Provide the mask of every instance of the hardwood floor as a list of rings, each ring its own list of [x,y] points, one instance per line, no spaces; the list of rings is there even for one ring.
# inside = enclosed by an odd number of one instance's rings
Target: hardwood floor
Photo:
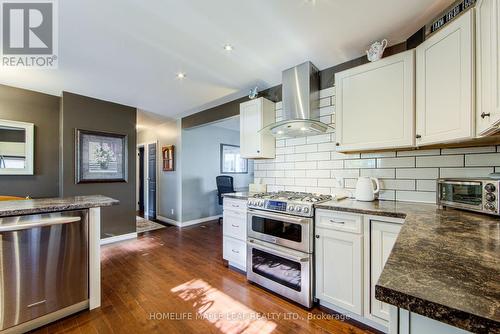
[[[171,227],[141,234],[138,239],[104,246],[102,250],[102,307],[91,311],[84,311],[37,330],[36,333],[219,333],[227,334],[246,333],[262,334],[279,333],[339,333],[344,334],[377,333],[373,330],[363,329],[345,321],[335,319],[335,315],[329,315],[316,307],[310,312],[273,294],[247,282],[245,276],[224,266],[222,258],[222,227],[216,221],[183,229]]]

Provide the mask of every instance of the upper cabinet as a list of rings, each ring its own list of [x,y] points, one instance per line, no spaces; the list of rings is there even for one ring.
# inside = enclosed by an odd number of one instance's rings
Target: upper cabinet
[[[500,23],[499,19],[500,15],[500,0],[479,0],[476,6],[476,102],[476,131],[479,136],[489,135],[499,130],[500,118],[500,50]]]
[[[415,107],[414,84],[415,58],[414,49],[388,57],[376,62],[370,63],[335,74],[336,90],[336,143],[338,151],[348,151],[412,147],[415,143]]]
[[[416,48],[416,95],[417,145],[424,145],[459,141],[473,138],[475,133],[474,92],[474,59],[473,10],[469,10],[437,32]]]
[[[242,158],[252,158],[256,159],[261,158],[275,158],[275,138],[269,133],[260,132],[261,129],[270,124],[275,122],[275,104],[267,99],[261,97],[256,99],[245,102],[240,104],[240,152]]]

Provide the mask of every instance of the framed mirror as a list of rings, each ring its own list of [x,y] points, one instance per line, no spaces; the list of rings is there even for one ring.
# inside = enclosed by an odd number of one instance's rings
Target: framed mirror
[[[0,119],[0,175],[33,175],[34,157],[34,124]]]

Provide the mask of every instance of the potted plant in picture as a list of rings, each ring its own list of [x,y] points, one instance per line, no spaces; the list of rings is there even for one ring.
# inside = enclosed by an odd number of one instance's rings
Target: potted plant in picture
[[[98,162],[102,170],[107,170],[110,162],[115,160],[115,156],[113,151],[109,145],[105,143],[102,143],[104,144],[98,146],[95,152],[96,163],[97,162]]]

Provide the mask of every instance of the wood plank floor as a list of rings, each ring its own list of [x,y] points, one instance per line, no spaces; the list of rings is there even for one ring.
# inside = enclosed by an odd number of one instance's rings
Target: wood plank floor
[[[358,327],[344,320],[336,320],[334,315],[328,314],[317,308],[309,312],[298,306],[247,282],[245,276],[224,266],[222,258],[222,228],[217,221],[180,230],[174,227],[143,233],[138,239],[104,246],[102,250],[102,308],[90,311],[84,311],[37,330],[36,333],[219,333],[227,334],[248,333],[260,334],[291,333],[376,333],[376,331]]]

